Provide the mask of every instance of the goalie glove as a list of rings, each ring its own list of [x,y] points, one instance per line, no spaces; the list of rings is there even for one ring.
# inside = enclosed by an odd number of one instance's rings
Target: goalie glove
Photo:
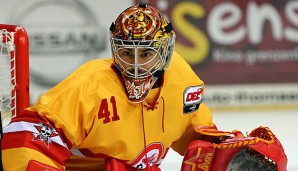
[[[246,137],[239,131],[227,132],[217,131],[216,128],[199,127],[195,130],[202,134],[213,136],[218,136],[221,142],[217,144],[199,140],[195,140],[188,146],[183,161],[181,170],[184,171],[237,171],[256,171],[260,170],[265,171],[286,171],[287,159],[284,150],[280,142],[268,127],[259,127],[255,129]]]

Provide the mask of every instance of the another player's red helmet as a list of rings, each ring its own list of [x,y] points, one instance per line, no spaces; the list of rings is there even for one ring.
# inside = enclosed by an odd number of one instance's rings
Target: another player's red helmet
[[[154,74],[158,71],[162,71],[168,67],[173,51],[175,39],[175,34],[170,23],[166,19],[162,13],[156,9],[146,4],[138,4],[127,9],[122,12],[111,26],[110,29],[110,37],[111,45],[115,66],[121,71],[125,84],[127,96],[130,101],[136,103],[142,102],[147,96],[157,78]]]

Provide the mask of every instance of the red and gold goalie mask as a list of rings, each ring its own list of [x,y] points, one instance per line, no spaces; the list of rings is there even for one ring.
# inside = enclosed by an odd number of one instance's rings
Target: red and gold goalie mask
[[[173,51],[175,39],[175,34],[170,23],[168,23],[164,16],[156,9],[146,4],[140,4],[131,7],[122,12],[111,26],[110,29],[110,37],[111,45],[115,66],[121,71],[125,86],[127,95],[129,100],[134,103],[140,103],[145,99],[157,79],[154,75],[157,71],[162,71],[168,67]]]

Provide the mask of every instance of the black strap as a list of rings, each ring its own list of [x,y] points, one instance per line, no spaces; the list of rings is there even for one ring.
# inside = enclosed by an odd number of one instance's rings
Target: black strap
[[[165,26],[165,30],[168,34],[169,33],[173,30],[173,27],[171,23],[167,23],[169,24]]]
[[[112,33],[114,31],[116,26],[114,22],[113,21],[109,29]]]
[[[147,3],[139,3],[139,7],[142,8],[146,8],[147,7]]]

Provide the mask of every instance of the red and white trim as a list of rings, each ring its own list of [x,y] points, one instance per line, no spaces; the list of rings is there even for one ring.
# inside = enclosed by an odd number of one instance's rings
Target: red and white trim
[[[4,128],[3,132],[6,133],[19,132],[26,131],[34,133],[39,133],[39,130],[35,127],[39,127],[40,125],[38,124],[22,121],[18,122],[13,122],[8,125],[9,126],[4,127]],[[50,138],[51,141],[56,143],[64,147],[68,150],[70,150],[69,149],[66,144],[67,143],[64,143],[60,137],[61,136],[57,136],[59,135],[51,137]]]

